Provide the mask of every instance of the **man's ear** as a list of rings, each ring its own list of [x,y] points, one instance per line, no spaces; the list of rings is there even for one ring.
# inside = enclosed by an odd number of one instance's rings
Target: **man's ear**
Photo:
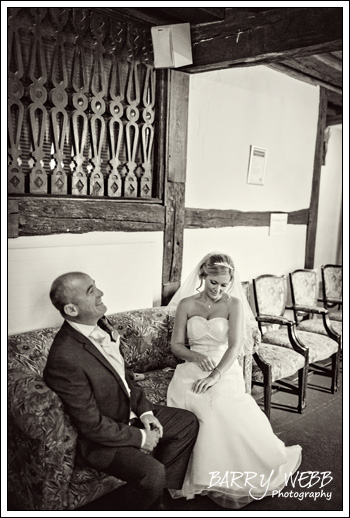
[[[74,304],[70,303],[68,304],[66,304],[63,309],[65,314],[70,317],[74,317],[78,316],[79,312],[77,307]]]

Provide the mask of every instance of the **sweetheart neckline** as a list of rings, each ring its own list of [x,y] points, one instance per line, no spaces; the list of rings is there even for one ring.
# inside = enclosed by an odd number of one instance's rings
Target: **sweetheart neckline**
[[[191,317],[187,320],[189,321],[194,318],[200,318],[206,321],[207,322],[209,322],[213,320],[219,319],[223,319],[227,321],[228,321],[228,319],[224,317],[214,317],[210,319],[206,319],[206,318],[199,315],[195,315]]]

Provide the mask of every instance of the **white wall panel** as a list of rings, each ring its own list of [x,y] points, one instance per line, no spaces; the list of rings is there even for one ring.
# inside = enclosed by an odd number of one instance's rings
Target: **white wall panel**
[[[15,240],[9,240],[8,261],[8,334],[61,324],[62,318],[49,300],[49,290],[54,279],[64,273],[72,271],[81,271],[89,274],[104,293],[103,299],[108,309],[106,314],[132,309],[151,307],[160,303],[161,293],[162,233],[92,233],[75,236],[44,236],[33,238],[19,238]]]

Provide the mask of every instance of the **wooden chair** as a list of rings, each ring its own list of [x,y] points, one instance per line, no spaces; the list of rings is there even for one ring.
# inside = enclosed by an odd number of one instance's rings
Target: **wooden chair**
[[[330,311],[329,314],[331,320],[342,322],[342,310],[340,310],[340,306],[342,306],[342,265],[325,264],[321,268],[322,281],[323,299],[324,307],[328,310],[337,306],[339,307],[338,311]]]
[[[297,329],[316,333],[326,335],[336,340],[341,339],[342,331],[342,323],[334,320],[331,322],[328,310],[317,305],[318,299],[318,279],[317,270],[313,269],[299,269],[289,274],[292,302],[293,306],[294,318],[297,323]]]
[[[271,408],[271,398],[273,385],[278,384],[279,388],[287,389],[288,391],[298,395],[298,410],[301,414],[305,406],[307,373],[308,371],[308,357],[309,353],[308,349],[299,344],[295,336],[295,323],[281,318],[277,320],[287,326],[292,348],[283,348],[277,345],[266,342],[260,343],[258,349],[253,355],[253,363],[252,376],[253,384],[264,387],[264,412],[270,420]],[[297,387],[285,381],[288,377],[298,374],[298,383]],[[261,321],[257,318],[260,330],[261,330]]]
[[[303,331],[296,328],[296,322],[284,318],[285,310],[290,308],[286,307],[287,291],[286,275],[262,275],[253,280],[254,291],[257,314],[257,319],[259,323],[262,334],[262,342],[296,350],[295,344],[298,344],[302,349],[307,348],[309,352],[309,365],[330,358],[332,359],[332,364],[331,371],[327,370],[332,379],[331,386],[332,393],[336,392],[338,385],[339,357],[340,357],[340,344],[338,340],[326,335]],[[262,327],[277,323],[278,329]]]

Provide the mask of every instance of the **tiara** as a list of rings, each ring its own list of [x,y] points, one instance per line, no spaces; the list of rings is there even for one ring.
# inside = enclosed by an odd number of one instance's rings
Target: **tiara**
[[[225,267],[231,269],[229,270],[233,270],[233,267],[229,264],[226,262],[215,262],[214,265],[219,266]]]

